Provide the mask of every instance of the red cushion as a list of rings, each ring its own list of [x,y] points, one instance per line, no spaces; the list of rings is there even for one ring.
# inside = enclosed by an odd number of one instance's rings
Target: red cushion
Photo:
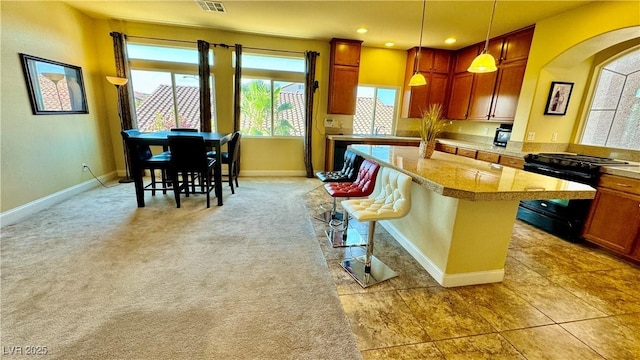
[[[370,195],[374,190],[377,174],[380,167],[378,163],[368,160],[364,160],[359,169],[357,179],[353,182],[331,182],[324,185],[327,192],[333,197],[365,197]]]

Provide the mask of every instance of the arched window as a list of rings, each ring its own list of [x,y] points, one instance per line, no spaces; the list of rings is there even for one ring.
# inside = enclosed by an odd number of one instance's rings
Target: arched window
[[[606,63],[600,70],[597,82],[581,138],[581,144],[635,150],[640,150],[640,47],[637,47]]]

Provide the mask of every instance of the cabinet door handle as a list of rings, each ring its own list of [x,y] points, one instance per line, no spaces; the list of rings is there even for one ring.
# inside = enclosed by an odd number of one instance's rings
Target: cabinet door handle
[[[621,183],[617,183],[616,185],[622,187],[633,187],[630,185]]]

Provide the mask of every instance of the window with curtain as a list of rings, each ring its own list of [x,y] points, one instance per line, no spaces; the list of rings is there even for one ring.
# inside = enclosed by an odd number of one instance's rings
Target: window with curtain
[[[608,62],[600,69],[581,139],[581,144],[599,146],[636,150],[640,150],[640,60],[640,46],[623,54]]]
[[[154,131],[167,130],[178,127],[200,129],[200,109],[198,69],[198,52],[196,47],[190,49],[151,45],[134,44],[128,43],[127,48],[131,69],[131,83],[133,90],[137,128],[143,131]],[[212,105],[212,130],[216,130],[214,88],[212,83],[211,101]],[[214,79],[212,74],[211,83]]]
[[[305,75],[304,71],[305,61],[302,54],[298,57],[255,54],[242,53],[241,105],[240,128],[244,136],[275,137],[300,137],[304,136],[305,120]]]
[[[357,91],[357,98],[356,109],[353,122],[353,133],[365,135],[392,135],[395,128],[397,89],[371,86],[358,86]]]

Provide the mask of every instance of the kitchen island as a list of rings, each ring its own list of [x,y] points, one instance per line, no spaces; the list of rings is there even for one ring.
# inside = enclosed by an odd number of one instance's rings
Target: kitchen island
[[[596,191],[590,186],[473,159],[436,151],[430,159],[418,158],[418,148],[409,146],[369,145],[351,145],[350,149],[365,158],[407,174],[412,178],[411,210],[405,218],[380,222],[381,224],[425,269],[443,287],[451,287],[502,281],[504,276],[504,264],[520,200],[563,199],[593,199]]]

